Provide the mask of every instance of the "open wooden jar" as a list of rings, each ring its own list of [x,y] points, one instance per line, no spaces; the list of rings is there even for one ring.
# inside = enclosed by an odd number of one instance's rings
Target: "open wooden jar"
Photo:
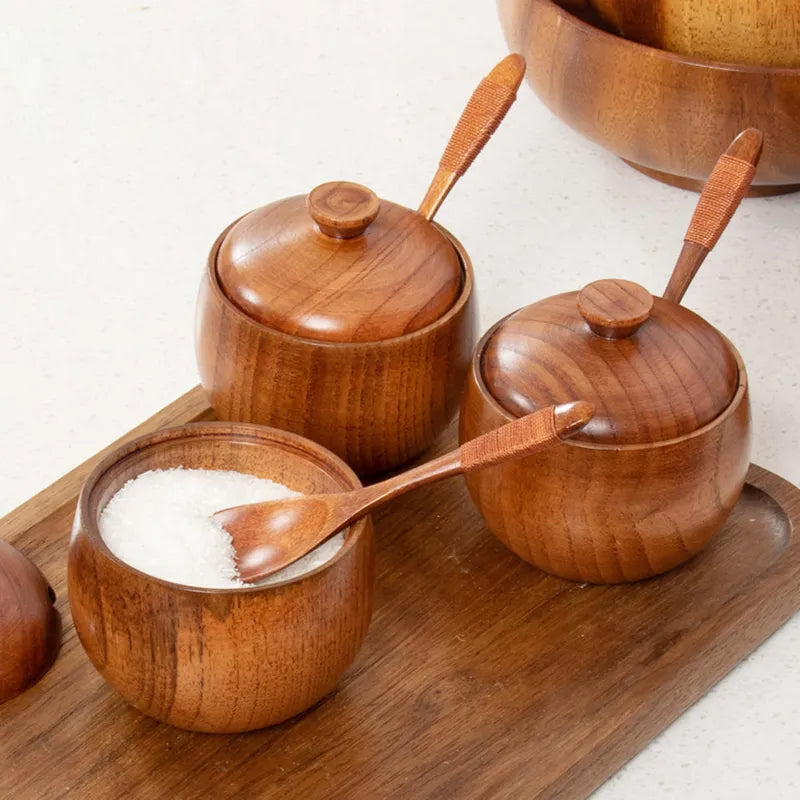
[[[219,418],[269,425],[302,434],[329,447],[362,474],[385,470],[403,463],[427,448],[455,414],[476,335],[472,268],[466,251],[452,235],[414,211],[378,198],[364,186],[341,182],[319,186],[308,195],[288,198],[251,212],[226,229],[212,247],[198,300],[196,348],[201,381]]]
[[[371,618],[374,584],[372,521],[366,517],[350,526],[341,549],[327,562],[305,574],[273,584],[226,589],[197,588],[147,575],[116,557],[101,538],[98,521],[106,504],[127,481],[151,469],[185,468],[233,470],[274,480],[302,493],[326,493],[360,488],[361,484],[351,469],[325,448],[287,432],[251,425],[214,422],[198,423],[160,431],[125,444],[102,460],[85,482],[79,497],[69,554],[68,582],[71,611],[78,637],[95,667],[126,701],[147,715],[181,728],[214,733],[242,732],[276,724],[305,710],[331,692],[360,649]]]
[[[761,133],[751,130],[742,134],[722,157],[703,192],[673,275],[663,298],[652,297],[645,288],[624,280],[605,280],[529,305],[498,322],[479,342],[468,377],[460,424],[462,442],[544,406],[574,398],[591,402],[596,410],[592,421],[559,448],[465,476],[470,493],[491,531],[517,555],[546,571],[569,579],[598,583],[614,583],[651,577],[677,566],[699,552],[723,524],[740,495],[749,463],[750,421],[746,370],[737,350],[718,330],[679,303],[688,285],[748,188],[761,150]]]

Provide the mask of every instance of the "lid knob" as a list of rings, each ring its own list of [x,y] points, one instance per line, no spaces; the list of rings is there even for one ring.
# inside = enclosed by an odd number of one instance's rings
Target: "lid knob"
[[[580,313],[594,333],[608,339],[620,339],[629,337],[648,320],[653,307],[653,299],[650,293],[642,286],[633,282],[619,279],[607,279],[593,282],[582,289],[578,296],[577,302]]]
[[[357,183],[338,181],[321,184],[313,189],[307,199],[308,210],[321,232],[331,237],[341,239],[353,238],[362,234],[378,215],[380,208],[380,200],[370,189]]]

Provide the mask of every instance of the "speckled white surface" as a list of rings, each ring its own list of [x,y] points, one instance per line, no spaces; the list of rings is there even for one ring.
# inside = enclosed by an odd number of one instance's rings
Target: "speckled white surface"
[[[380,195],[416,207],[462,105],[476,82],[505,51],[493,3],[477,0],[406,0],[395,2],[153,0],[149,2],[5,0],[0,39],[0,224],[4,253],[0,266],[3,466],[0,488],[0,513],[5,513],[196,383],[192,334],[195,293],[204,258],[214,237],[233,217],[262,203],[338,177],[365,182]],[[437,217],[462,240],[474,257],[484,327],[521,304],[602,277],[627,277],[657,292],[664,286],[696,197],[648,180],[561,125],[526,88],[495,138]],[[800,795],[800,669],[800,619],[793,620],[597,793],[598,798],[794,798]],[[800,304],[800,195],[747,202],[687,295],[686,302],[736,341],[749,367],[754,409],[755,461],[800,483],[798,308]]]

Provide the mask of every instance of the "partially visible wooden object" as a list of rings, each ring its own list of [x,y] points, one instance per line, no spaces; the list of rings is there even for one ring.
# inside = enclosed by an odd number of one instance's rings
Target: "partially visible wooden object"
[[[101,538],[96,521],[106,503],[127,481],[146,470],[176,467],[235,470],[275,480],[303,493],[355,490],[361,484],[349,468],[317,444],[282,431],[231,423],[201,423],[147,436],[122,447],[105,458],[90,475],[80,495],[73,539],[70,546],[68,578],[71,613],[81,642],[100,673],[129,703],[150,716],[183,728],[218,733],[246,731],[278,723],[310,707],[332,690],[359,650],[372,615],[373,575],[372,521],[367,517],[352,525],[339,552],[323,566],[292,581],[247,589],[215,590],[199,589],[152,578],[114,558]]]
[[[440,161],[439,167],[418,210],[425,219],[431,220],[454,185],[469,167],[493,134],[514,102],[525,71],[525,59],[517,54],[510,54],[494,67],[476,88],[460,118]]]
[[[334,694],[309,712],[275,728],[245,735],[218,737],[184,732],[138,714],[104,683],[79,646],[66,604],[66,552],[76,500],[76,476],[88,474],[97,456],[0,521],[0,536],[34,558],[54,587],[65,622],[63,649],[53,668],[29,691],[0,707],[0,797],[152,800],[153,796],[234,798],[245,795],[304,800],[321,797],[384,798],[472,798],[500,796],[570,800],[586,796],[659,733],[800,607],[800,540],[791,533],[800,520],[800,492],[781,478],[753,466],[739,504],[707,550],[680,570],[638,585],[583,587],[534,571],[489,535],[459,481],[432,486],[375,514],[378,579],[374,620],[361,652]],[[164,424],[178,424],[211,414],[197,388],[136,430],[137,436]],[[452,429],[436,449],[440,452],[454,444]]]
[[[497,0],[501,20],[509,46],[525,55],[527,63],[526,79],[543,102],[566,123],[652,177],[686,188],[701,188],[719,156],[739,132],[750,126],[760,129],[764,136],[764,153],[750,193],[754,195],[776,194],[800,189],[800,69],[719,64],[648,47],[608,33],[570,13],[551,0]]]
[[[761,132],[755,129],[748,129],[740,134],[720,158],[703,189],[686,234],[683,247],[664,294],[663,298],[679,304],[699,268],[724,231],[750,186],[762,153],[763,139]]]
[[[321,342],[295,336],[254,321],[233,304],[222,290],[216,270],[217,254],[228,233],[224,231],[212,248],[198,298],[196,350],[201,381],[217,414],[224,419],[269,425],[304,435],[336,452],[361,475],[384,471],[402,464],[429,447],[456,413],[476,334],[476,311],[473,293],[473,274],[469,256],[457,240],[442,229],[437,229],[459,259],[462,282],[458,298],[448,310],[424,328],[404,335],[379,341]],[[386,202],[371,229],[391,213]],[[424,226],[439,228],[411,212],[405,213]]]
[[[544,409],[510,423],[462,445],[456,450],[375,484],[344,492],[307,494],[266,502],[245,504],[217,511],[213,516],[231,535],[241,578],[246,581],[258,581],[298,560],[346,527],[391,500],[416,488],[465,472],[480,469],[539,451],[573,434],[591,418],[593,409],[588,403],[574,402]]]
[[[9,544],[0,539],[0,704],[22,692],[38,680],[51,665],[57,654],[60,642],[60,618],[53,606],[55,595],[39,571],[30,560]]]
[[[800,67],[800,4],[793,0],[586,0],[606,24],[622,36],[647,45],[703,59],[741,64]]]

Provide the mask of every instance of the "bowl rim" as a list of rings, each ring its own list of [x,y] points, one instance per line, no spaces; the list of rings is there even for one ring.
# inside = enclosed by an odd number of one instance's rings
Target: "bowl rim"
[[[704,435],[722,423],[735,413],[746,395],[748,384],[746,370],[742,357],[729,339],[722,332],[717,331],[730,350],[736,362],[738,373],[736,390],[728,405],[714,418],[701,427],[677,437],[651,442],[617,443],[586,442],[569,438],[562,441],[562,446],[574,447],[580,449],[610,451],[633,451],[675,446]],[[500,319],[486,331],[477,344],[470,363],[470,376],[482,398],[492,409],[507,421],[512,421],[517,418],[500,404],[488,388],[484,380],[481,365],[486,344],[498,327],[523,308],[521,307]]]
[[[349,488],[356,489],[364,486],[350,466],[330,450],[308,438],[280,429],[248,423],[230,422],[213,420],[195,422],[164,428],[138,437],[114,449],[97,464],[82,485],[78,499],[70,542],[71,549],[79,531],[83,532],[90,547],[115,564],[139,577],[179,592],[204,596],[261,594],[273,590],[281,590],[289,586],[312,578],[331,568],[352,549],[363,536],[368,535],[371,525],[369,515],[351,524],[342,545],[332,557],[314,569],[291,578],[271,584],[227,587],[203,587],[172,581],[149,574],[126,562],[112,552],[100,534],[98,520],[91,514],[90,503],[93,493],[108,471],[136,453],[176,440],[198,438],[232,439],[257,446],[272,444],[295,451],[306,457],[315,456],[318,463],[328,472],[333,467]]]
[[[609,38],[619,42],[624,46],[629,46],[659,53],[662,58],[687,66],[722,71],[776,75],[785,75],[800,78],[800,67],[792,67],[749,64],[742,64],[735,62],[718,61],[689,56],[638,42],[603,29],[583,20],[563,7],[553,0],[528,0],[533,5],[538,5],[544,7],[551,7],[557,16],[564,19],[566,23],[585,30],[591,35]]]
[[[234,303],[222,289],[217,270],[217,256],[222,243],[230,230],[242,219],[253,211],[248,211],[230,223],[218,236],[214,242],[207,258],[205,275],[211,290],[226,309],[243,321],[268,334],[277,338],[311,347],[327,350],[373,350],[377,348],[389,349],[403,343],[426,337],[434,330],[445,326],[465,308],[474,291],[474,277],[472,264],[466,249],[457,238],[437,222],[431,220],[431,224],[438,228],[454,248],[458,257],[463,276],[460,294],[455,301],[443,315],[420,329],[398,336],[371,341],[351,342],[331,341],[298,336],[267,325],[251,317]]]

